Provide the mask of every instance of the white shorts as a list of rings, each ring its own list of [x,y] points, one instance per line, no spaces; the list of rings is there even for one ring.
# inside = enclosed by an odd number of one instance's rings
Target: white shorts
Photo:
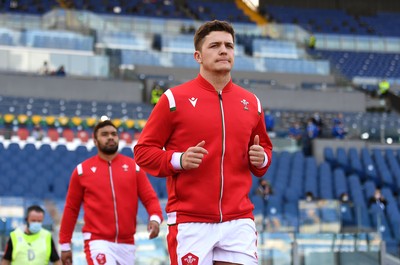
[[[258,265],[257,248],[257,234],[254,221],[250,219],[240,219],[227,222],[219,223],[185,223],[169,226],[167,239],[171,265],[212,265],[214,261],[221,261],[249,265]]]
[[[135,265],[135,245],[129,244],[116,243],[103,240],[85,240],[85,249],[86,259],[89,265]]]

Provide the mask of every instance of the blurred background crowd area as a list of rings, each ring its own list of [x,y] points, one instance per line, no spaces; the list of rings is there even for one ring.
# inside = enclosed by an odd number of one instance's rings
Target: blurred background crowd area
[[[256,94],[263,105],[267,130],[274,144],[273,164],[264,178],[274,192],[265,197],[259,194],[260,184],[255,176],[249,197],[255,205],[256,221],[260,236],[260,263],[269,264],[313,264],[323,257],[327,264],[378,264],[399,264],[400,251],[400,114],[400,4],[395,1],[352,0],[322,1],[266,0],[252,1],[232,0],[207,1],[165,0],[128,1],[118,0],[45,0],[6,0],[0,2],[0,227],[2,249],[11,230],[23,222],[23,209],[31,202],[42,204],[47,210],[47,224],[56,235],[71,172],[76,164],[97,153],[92,140],[92,129],[101,116],[106,115],[116,124],[120,134],[120,152],[133,157],[132,148],[160,95],[169,88],[193,78],[198,74],[198,66],[193,57],[193,33],[206,20],[218,19],[230,21],[235,29],[235,64],[232,75],[235,82]],[[145,239],[145,212],[141,206],[139,214],[138,264],[167,264],[164,238],[151,241]],[[148,176],[164,206],[166,198],[165,180]],[[384,207],[371,201],[377,189],[385,199]],[[81,241],[78,226],[76,236],[76,263],[79,264]],[[341,200],[343,194],[347,194],[349,203]],[[313,201],[306,200],[311,192]]]

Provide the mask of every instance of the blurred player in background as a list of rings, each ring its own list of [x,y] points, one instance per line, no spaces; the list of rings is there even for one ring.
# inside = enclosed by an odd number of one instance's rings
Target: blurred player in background
[[[84,225],[82,229],[84,241],[84,249],[88,264],[109,264],[130,265],[134,264],[135,255],[134,235],[136,231],[136,220],[138,208],[138,200],[140,199],[150,216],[148,226],[150,239],[157,237],[159,233],[159,226],[162,220],[162,211],[157,197],[144,171],[139,168],[133,159],[118,153],[118,147],[119,139],[116,126],[109,120],[98,122],[94,129],[94,141],[98,151],[98,155],[92,157],[79,164],[72,173],[60,229],[61,257],[63,264],[72,264],[71,239],[81,206],[83,203],[84,215]]]

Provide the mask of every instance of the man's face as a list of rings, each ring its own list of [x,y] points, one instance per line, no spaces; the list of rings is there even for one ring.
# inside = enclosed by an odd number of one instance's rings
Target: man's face
[[[95,144],[100,152],[105,153],[103,154],[111,155],[116,153],[118,149],[119,139],[117,131],[113,126],[106,126],[102,128],[100,128],[97,132],[97,139],[95,139]]]
[[[34,211],[30,211],[27,217],[27,222],[30,223],[34,222],[38,222],[42,223],[44,218],[44,214],[41,212],[36,211],[32,210]]]
[[[195,51],[194,55],[196,60],[200,63],[201,67],[206,71],[211,72],[216,72],[225,73],[230,72],[233,66],[234,62],[234,44],[232,35],[230,33],[222,31],[214,31],[205,37],[200,51]]]

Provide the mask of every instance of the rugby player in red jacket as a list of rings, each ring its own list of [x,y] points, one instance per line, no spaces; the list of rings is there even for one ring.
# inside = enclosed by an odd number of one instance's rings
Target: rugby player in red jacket
[[[84,216],[84,224],[82,228],[86,258],[88,264],[111,264],[130,265],[134,264],[134,255],[135,251],[134,236],[136,229],[136,220],[138,208],[138,200],[141,200],[149,215],[148,229],[150,233],[149,238],[156,238],[159,233],[159,226],[162,220],[162,211],[157,197],[144,171],[139,168],[133,159],[118,153],[119,138],[116,127],[109,119],[98,123],[94,129],[94,142],[98,150],[98,155],[92,157],[79,164],[72,173],[59,233],[59,241],[61,245],[61,257],[63,264],[72,264],[71,239],[81,206],[83,204]]]
[[[199,27],[194,36],[195,51],[194,58],[200,65],[200,72],[197,78],[166,91],[155,106],[134,149],[136,163],[153,176],[167,177],[168,201],[166,208],[169,228],[167,239],[171,265],[210,265],[235,264],[254,265],[258,264],[256,243],[257,237],[253,213],[254,207],[248,196],[252,183],[252,174],[259,177],[265,174],[271,162],[272,156],[272,144],[267,134],[262,106],[258,98],[252,93],[233,83],[230,73],[234,63],[234,30],[229,23],[222,21],[210,21]]]

